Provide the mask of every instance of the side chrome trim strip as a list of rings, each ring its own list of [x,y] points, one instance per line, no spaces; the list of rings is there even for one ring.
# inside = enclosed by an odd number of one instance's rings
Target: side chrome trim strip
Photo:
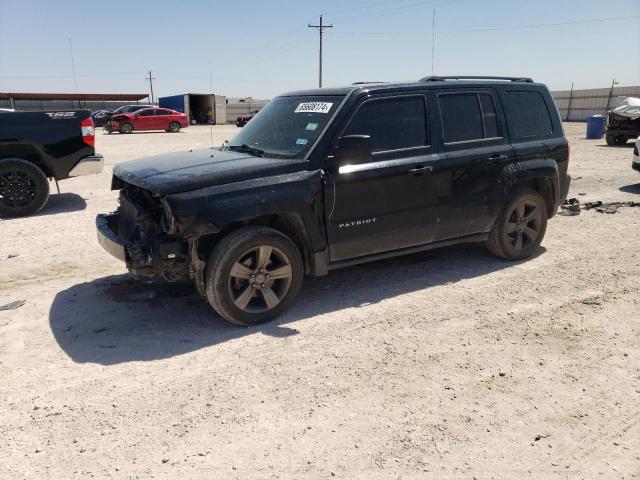
[[[345,174],[364,171],[391,167],[406,166],[421,164],[427,164],[431,161],[422,162],[418,157],[406,158],[365,163],[361,164],[339,166],[339,174]]]

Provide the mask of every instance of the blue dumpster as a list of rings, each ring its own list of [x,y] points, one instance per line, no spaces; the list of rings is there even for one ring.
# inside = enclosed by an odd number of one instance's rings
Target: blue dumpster
[[[587,124],[586,139],[599,139],[603,137],[605,129],[606,121],[606,117],[602,115],[594,115],[587,118]]]

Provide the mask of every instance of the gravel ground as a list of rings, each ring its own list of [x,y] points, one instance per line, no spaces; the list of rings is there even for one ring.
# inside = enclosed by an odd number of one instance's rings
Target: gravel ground
[[[225,324],[189,287],[131,282],[122,264],[98,247],[94,229],[94,215],[116,208],[116,193],[109,191],[112,165],[142,155],[210,146],[209,127],[191,127],[178,134],[98,135],[97,145],[108,161],[103,174],[60,182],[64,193],[52,196],[46,209],[32,218],[0,220],[0,304],[26,299],[26,305],[0,314],[0,478],[287,478],[624,479],[640,477],[640,208],[621,208],[615,215],[584,210],[580,216],[553,218],[539,254],[527,261],[513,263],[494,259],[478,246],[449,248],[331,272],[327,277],[308,280],[294,308],[278,321],[246,330]],[[572,195],[582,200],[640,200],[640,176],[630,168],[632,147],[606,147],[603,140],[583,140],[585,124],[565,125],[572,147]],[[214,127],[215,145],[234,134],[236,127]]]

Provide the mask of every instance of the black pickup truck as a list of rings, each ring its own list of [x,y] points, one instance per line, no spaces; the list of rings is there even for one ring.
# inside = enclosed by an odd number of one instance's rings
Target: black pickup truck
[[[91,113],[87,110],[76,111],[34,112],[0,112],[0,216],[13,217],[30,215],[40,210],[46,203],[49,196],[49,178],[57,182],[63,179],[94,173],[100,173],[103,168],[103,157],[95,153],[95,136]]]
[[[464,242],[482,242],[498,257],[515,260],[532,256],[542,241],[547,224],[567,195],[570,179],[568,175],[569,148],[556,107],[546,87],[525,78],[428,77],[414,83],[370,84],[293,92],[275,98],[229,142],[218,149],[205,149],[150,157],[116,165],[111,188],[119,191],[119,208],[115,213],[97,216],[98,238],[104,249],[123,261],[136,277],[162,276],[171,281],[190,278],[215,310],[232,323],[248,326],[274,318],[284,311],[297,295],[304,275],[322,276],[334,268]]]

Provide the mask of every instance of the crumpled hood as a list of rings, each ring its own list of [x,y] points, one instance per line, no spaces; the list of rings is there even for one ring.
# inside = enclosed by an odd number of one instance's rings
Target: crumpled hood
[[[113,175],[126,182],[148,190],[155,196],[160,196],[213,186],[259,178],[285,174],[306,170],[308,165],[307,160],[262,158],[235,151],[222,151],[215,149],[201,149],[197,150],[151,156],[118,164],[114,167]]]

